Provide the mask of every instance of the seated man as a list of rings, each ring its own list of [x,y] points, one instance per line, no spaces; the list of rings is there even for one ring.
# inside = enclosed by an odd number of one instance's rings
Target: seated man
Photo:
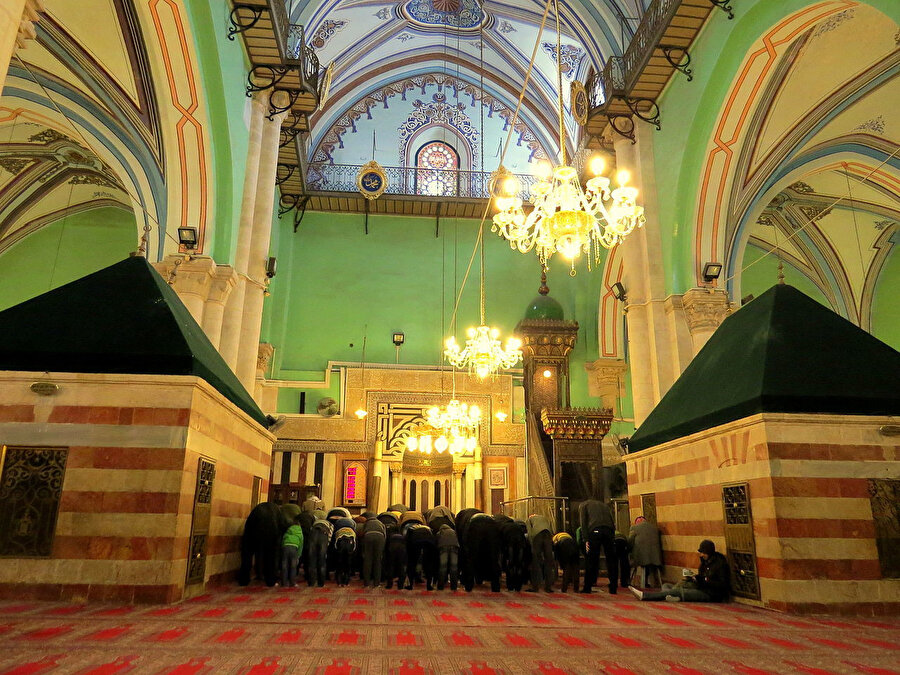
[[[715,543],[709,540],[703,540],[700,544],[698,550],[701,559],[698,574],[688,577],[677,585],[664,584],[662,592],[644,592],[629,585],[629,590],[640,600],[647,601],[666,600],[672,602],[686,601],[691,602],[725,602],[730,594],[730,573],[727,558],[715,550]]]

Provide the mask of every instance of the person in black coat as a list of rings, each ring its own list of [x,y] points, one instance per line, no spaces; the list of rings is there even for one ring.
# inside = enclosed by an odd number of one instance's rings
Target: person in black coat
[[[417,568],[421,565],[423,577],[428,591],[432,591],[434,580],[437,575],[436,567],[437,559],[437,552],[434,533],[427,525],[414,523],[406,530],[407,556],[407,573],[408,579],[407,590],[413,590],[417,576]]]
[[[281,539],[284,532],[290,524],[279,506],[273,502],[262,502],[252,509],[246,520],[241,541],[241,565],[238,575],[238,583],[242,586],[249,585],[254,567],[258,578],[263,578],[267,586],[274,586],[277,580],[278,568],[281,555]]]
[[[398,525],[388,525],[387,541],[385,557],[385,588],[391,589],[396,578],[398,589],[403,587],[403,580],[407,574],[407,546],[405,537],[401,533]]]
[[[726,557],[715,550],[715,544],[710,540],[703,540],[698,549],[701,560],[698,573],[673,586],[666,584],[661,592],[644,592],[629,585],[629,590],[642,601],[666,600],[672,602],[726,602],[730,595],[730,570]]]
[[[581,503],[578,510],[579,516],[579,521],[585,543],[586,555],[586,564],[584,586],[580,592],[585,593],[591,593],[598,576],[600,554],[603,553],[605,558],[609,583],[608,588],[610,594],[616,594],[618,586],[618,559],[614,546],[615,523],[611,509],[607,504],[595,499],[590,499]]]
[[[506,575],[507,590],[520,592],[528,573],[525,561],[525,551],[528,546],[528,542],[520,524],[507,516],[494,516],[499,525],[502,544],[501,551],[501,562],[502,568]]]
[[[465,550],[466,564],[466,575],[464,583],[467,592],[471,592],[476,582],[483,580],[490,580],[492,592],[499,592],[501,568],[500,555],[501,542],[499,525],[490,515],[478,513],[471,517],[462,536],[463,546]]]

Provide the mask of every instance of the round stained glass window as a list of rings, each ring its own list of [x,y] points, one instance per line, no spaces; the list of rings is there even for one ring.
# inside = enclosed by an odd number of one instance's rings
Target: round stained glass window
[[[455,194],[458,177],[458,157],[455,150],[448,144],[437,141],[423,146],[417,154],[417,174],[416,178],[418,194],[433,196],[443,196]]]

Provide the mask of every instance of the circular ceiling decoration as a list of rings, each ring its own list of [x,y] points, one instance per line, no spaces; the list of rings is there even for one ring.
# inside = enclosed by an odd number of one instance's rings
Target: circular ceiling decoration
[[[481,8],[477,0],[409,0],[400,6],[399,10],[401,17],[407,20],[412,28],[446,31],[449,27],[452,32],[476,32],[482,27],[487,25],[488,16]]]

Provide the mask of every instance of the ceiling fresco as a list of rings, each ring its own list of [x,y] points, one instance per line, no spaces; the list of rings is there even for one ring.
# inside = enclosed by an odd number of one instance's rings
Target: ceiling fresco
[[[0,125],[0,136],[4,141],[0,148],[0,253],[40,228],[73,214],[111,206],[132,212],[131,199],[113,170],[92,152],[60,132],[32,122],[19,122]]]
[[[381,97],[401,80],[444,73],[464,83],[465,88],[485,91],[484,95],[460,101],[468,106],[467,116],[479,120],[478,102],[482,99],[509,110],[515,109],[536,42],[545,2],[499,2],[472,0],[412,0],[391,4],[380,0],[303,0],[287,4],[294,21],[304,23],[308,42],[315,48],[321,63],[333,63],[332,93],[324,108],[314,115],[309,155],[321,157],[323,147],[333,144],[335,130],[360,111],[359,103]],[[592,2],[588,0],[561,1],[561,55],[564,97],[567,106],[569,85],[573,79],[586,80],[591,71],[601,68],[610,54],[620,54],[643,10],[637,2]],[[551,10],[537,47],[534,66],[519,118],[540,147],[540,155],[557,152],[559,141],[555,114],[558,91],[556,69],[557,44],[556,19]],[[569,152],[578,142],[578,128],[566,110]],[[379,117],[382,110],[365,105],[368,115]],[[485,138],[485,145],[493,147],[501,138]]]
[[[900,32],[897,25],[876,9],[861,4],[822,15],[818,22],[809,21],[807,8],[772,28],[750,51],[726,101],[717,128],[725,137],[711,139],[705,176],[706,190],[698,196],[698,259],[721,259],[731,271],[727,282],[734,297],[741,297],[741,267],[762,255],[775,252],[806,275],[831,303],[833,309],[863,328],[869,328],[872,293],[895,240],[900,216],[900,151],[897,141],[900,119],[896,101],[900,99]],[[718,229],[724,251],[716,253],[710,235]],[[718,161],[717,154],[734,148],[726,162]],[[864,43],[852,38],[862,32],[868,36]]]

